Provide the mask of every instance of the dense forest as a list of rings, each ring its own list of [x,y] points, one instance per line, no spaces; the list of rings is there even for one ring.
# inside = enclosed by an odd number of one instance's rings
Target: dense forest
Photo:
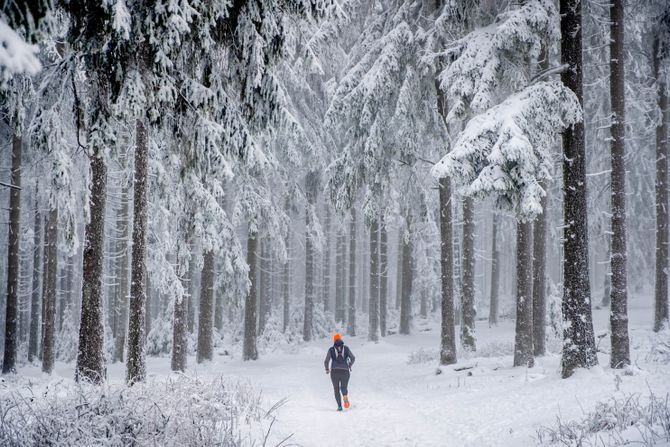
[[[670,4],[665,0],[104,0],[8,0],[0,8],[0,344],[5,347],[1,370],[7,377],[35,364],[50,375],[58,363],[73,364],[75,381],[105,384],[110,366],[122,363],[126,385],[142,384],[152,372],[148,358],[166,358],[176,373],[236,352],[245,361],[257,361],[282,346],[299,346],[339,333],[381,344],[390,336],[419,336],[424,321],[436,321],[437,372],[481,351],[478,331],[511,321],[512,366],[530,368],[551,350],[560,357],[558,377],[570,378],[577,369],[596,367],[605,342],[609,368],[630,371],[636,360],[631,354],[629,308],[634,295],[653,294],[644,325],[659,334],[668,330],[668,166],[670,54]],[[594,328],[593,311],[608,312],[610,326],[602,333]]]

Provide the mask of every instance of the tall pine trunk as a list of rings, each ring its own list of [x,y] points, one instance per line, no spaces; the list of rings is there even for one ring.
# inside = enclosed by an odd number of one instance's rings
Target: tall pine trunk
[[[21,182],[22,139],[18,134],[14,133],[12,138],[11,175],[11,182],[9,210],[9,234],[7,276],[6,312],[5,325],[5,343],[2,373],[16,373],[17,335],[18,303],[20,242]]]
[[[33,273],[31,303],[29,340],[28,361],[32,362],[38,354],[38,344],[40,329],[40,313],[41,289],[40,282],[42,271],[42,263],[41,216],[39,210],[39,202],[36,191],[34,223]]]
[[[440,249],[441,277],[441,315],[442,319],[441,330],[440,364],[445,365],[454,364],[457,360],[456,339],[454,315],[453,265],[453,246],[452,223],[451,192],[450,178],[439,178],[440,234],[441,232]]]
[[[661,38],[657,35],[654,40],[653,49],[653,73],[656,83],[658,106],[661,112],[660,120],[656,128],[656,180],[655,184],[656,196],[656,250],[655,315],[653,329],[657,332],[669,326],[668,291],[668,123],[670,119],[670,114],[667,85],[661,72],[661,65],[663,61]]]
[[[83,274],[81,315],[79,335],[79,345],[75,377],[76,381],[83,379],[98,383],[105,379],[106,373],[104,349],[103,307],[102,296],[104,253],[104,238],[107,174],[107,168],[101,154],[95,154],[90,157],[91,174],[89,203],[90,219],[85,228],[83,263]]]
[[[402,234],[403,232],[401,227],[398,231],[397,258],[396,263],[396,287],[395,308],[396,310],[400,309],[401,305],[402,297],[402,259],[403,239]]]
[[[475,270],[474,236],[475,236],[474,203],[472,198],[465,198],[463,201],[463,249],[462,253],[463,257],[462,268],[463,279],[462,292],[462,307],[461,340],[462,346],[467,350],[476,351],[475,323],[476,317],[474,276]]]
[[[44,237],[42,267],[41,273],[42,281],[42,292],[40,324],[40,341],[38,349],[38,358],[41,362],[43,358],[44,340],[44,331],[46,319],[46,302],[47,296],[48,274],[48,248],[49,244],[48,223],[48,216],[44,219],[43,226],[43,233]]]
[[[535,218],[533,226],[533,262],[532,273],[533,283],[532,287],[533,307],[533,352],[535,356],[541,356],[545,354],[546,350],[546,345],[545,341],[546,335],[546,295],[545,285],[546,277],[546,237],[547,209],[546,207],[547,199],[545,195],[541,200],[542,213]],[[542,183],[542,187],[546,190],[546,185]]]
[[[356,246],[357,242],[356,219],[356,211],[352,207],[351,212],[349,243],[349,282],[348,286],[349,290],[348,297],[348,309],[347,330],[347,334],[351,336],[356,336]],[[343,279],[343,290],[344,288],[344,281]]]
[[[323,273],[323,304],[325,313],[330,311],[330,266],[331,244],[330,236],[331,216],[331,212],[329,204],[325,201],[324,205],[326,209],[325,218],[325,227],[324,231],[325,243]]]
[[[388,275],[388,241],[386,225],[383,215],[380,220],[379,262],[379,320],[380,334],[383,338],[387,333],[387,311]]]
[[[311,172],[306,176],[305,183],[305,190],[307,202],[307,206],[305,212],[305,291],[304,314],[303,340],[308,341],[312,340],[313,336],[314,301],[314,285],[315,281],[314,262],[315,259],[312,232],[314,207],[316,200],[317,176],[316,172]]]
[[[42,367],[42,371],[48,374],[52,372],[55,360],[56,301],[57,294],[58,258],[58,209],[55,203],[49,213],[47,230],[49,243],[47,247],[47,273],[46,277],[47,283],[46,294],[44,302],[45,306],[45,314],[43,344]]]
[[[212,360],[213,348],[212,334],[213,326],[214,265],[214,253],[211,249],[204,253],[204,259],[202,273],[199,313],[198,334],[197,361],[199,363]]]
[[[368,310],[369,322],[369,326],[368,339],[375,342],[379,340],[379,221],[376,216],[370,223],[369,239],[370,255],[369,290],[369,306]]]
[[[290,314],[290,293],[291,271],[291,266],[290,262],[292,254],[291,237],[291,233],[289,229],[285,239],[286,252],[287,256],[282,268],[282,277],[283,281],[282,285],[283,307],[283,331],[285,333],[289,324]],[[287,214],[289,214],[288,209],[287,205]]]
[[[401,236],[403,239],[402,256],[402,294],[400,314],[400,318],[399,333],[405,335],[410,335],[412,312],[412,306],[411,297],[412,293],[413,273],[412,264],[413,252],[411,218],[409,214],[406,218],[405,234]]]
[[[625,125],[624,46],[624,0],[613,0],[610,9],[610,94],[612,111],[611,118],[611,197],[612,215],[611,220],[612,240],[611,261],[612,277],[610,315],[611,337],[611,353],[610,364],[612,368],[621,368],[630,364],[630,354],[628,329],[626,265],[627,261],[626,235],[625,172]]]
[[[136,124],[136,143],[134,185],[133,222],[131,272],[131,283],[129,305],[127,372],[126,377],[128,384],[144,380],[146,375],[145,328],[147,291],[146,244],[146,238],[148,211],[147,197],[148,191],[148,132],[144,123],[139,119]]]
[[[181,277],[181,283],[185,293],[181,296],[176,298],[174,303],[173,326],[173,337],[171,361],[171,370],[177,372],[185,372],[187,365],[188,343],[188,316],[187,291],[189,283],[185,277]]]
[[[344,265],[345,261],[345,252],[346,236],[344,230],[340,228],[336,240],[336,280],[335,303],[335,321],[341,323],[345,321],[346,317],[345,315],[346,309],[345,301],[346,295],[344,287],[346,282],[344,277],[345,273]]]
[[[515,343],[513,365],[533,367],[533,319],[532,280],[531,242],[532,234],[532,222],[517,222],[516,273],[516,310]]]
[[[497,325],[498,323],[499,304],[500,274],[500,252],[498,246],[498,229],[500,225],[500,215],[494,212],[492,226],[492,247],[491,251],[492,255],[491,271],[490,294],[489,321],[489,325]]]
[[[128,308],[129,304],[128,297],[129,293],[128,282],[128,266],[129,258],[128,247],[129,225],[128,205],[129,197],[128,187],[123,187],[122,196],[123,203],[121,211],[118,216],[118,222],[117,226],[121,226],[121,232],[117,245],[121,258],[117,276],[117,293],[116,300],[117,312],[119,313],[116,324],[116,334],[113,361],[123,362],[124,356],[124,350],[126,342],[126,327],[128,320]]]
[[[564,341],[562,357],[562,376],[566,378],[572,375],[575,368],[588,368],[597,364],[592,317],[588,254],[587,194],[586,190],[584,122],[569,127],[563,134],[564,242],[564,290],[562,306],[564,324]],[[582,60],[582,31],[581,0],[560,0],[561,52],[562,63],[570,68],[561,74],[562,82],[575,93],[580,102],[583,103]]]
[[[256,310],[256,288],[257,266],[257,250],[258,246],[257,239],[258,237],[255,231],[249,230],[247,242],[247,263],[249,267],[249,279],[250,287],[245,300],[244,323],[243,358],[245,361],[258,359],[256,321],[257,323]]]

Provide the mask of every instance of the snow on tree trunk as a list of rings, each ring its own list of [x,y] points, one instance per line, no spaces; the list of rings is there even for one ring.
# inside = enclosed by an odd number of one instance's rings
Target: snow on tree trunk
[[[499,304],[500,274],[500,252],[498,246],[498,229],[500,225],[500,215],[494,211],[492,222],[492,243],[491,254],[492,258],[491,267],[490,297],[489,318],[489,325],[497,325],[498,323]]]
[[[546,301],[545,297],[546,293],[545,287],[546,275],[546,246],[547,200],[545,195],[541,200],[542,213],[535,218],[533,226],[533,257],[532,276],[533,282],[532,286],[533,330],[533,354],[536,356],[541,356],[545,354],[546,350],[545,342],[546,316]],[[542,188],[546,190],[546,185],[542,184]]]
[[[612,246],[610,262],[612,271],[610,318],[611,336],[611,351],[610,364],[612,368],[621,368],[630,364],[630,353],[628,329],[626,265],[627,261],[626,234],[626,222],[625,145],[625,101],[624,68],[625,55],[624,48],[624,0],[613,0],[610,10],[610,95],[612,112],[611,117],[611,200],[612,214],[611,218]]]
[[[38,358],[41,362],[43,358],[44,340],[44,330],[46,318],[46,304],[48,277],[48,248],[49,244],[48,223],[48,216],[44,219],[43,226],[43,232],[44,238],[41,277],[42,277],[42,293],[40,323],[40,341],[38,349]]]
[[[402,297],[402,271],[403,261],[402,257],[403,245],[402,229],[400,228],[398,231],[397,258],[396,267],[396,291],[395,308],[396,310],[400,309],[401,305]]]
[[[403,237],[402,257],[403,261],[402,266],[402,296],[400,314],[400,319],[399,334],[410,335],[412,312],[412,304],[411,300],[413,276],[412,263],[413,251],[411,217],[408,215],[406,219],[405,234],[401,236]]]
[[[214,304],[213,302],[214,310],[214,328],[220,332],[223,330],[223,318],[225,309],[224,308],[226,294],[225,293],[216,294],[214,290]],[[219,261],[219,267],[214,267],[214,271],[221,271],[220,265]]]
[[[243,360],[258,360],[256,322],[257,322],[256,311],[256,287],[257,265],[257,239],[258,237],[256,232],[249,230],[247,242],[247,263],[249,267],[249,281],[250,287],[245,300],[244,320]]]
[[[41,241],[42,231],[41,216],[39,210],[39,202],[36,193],[34,220],[34,236],[33,259],[33,267],[32,288],[30,314],[29,346],[28,353],[28,362],[32,363],[34,359],[38,354],[38,343],[40,331],[40,318],[41,312],[40,308],[41,294],[41,289],[40,282],[42,274],[42,239]]]
[[[336,283],[335,306],[335,316],[336,322],[341,323],[345,321],[346,317],[345,313],[347,307],[345,303],[346,296],[345,285],[346,282],[344,277],[345,273],[344,265],[346,252],[345,248],[346,240],[346,236],[344,230],[339,230],[336,241]]]
[[[124,187],[121,194],[123,202],[121,210],[117,217],[117,227],[121,228],[119,239],[117,252],[121,258],[119,264],[117,276],[116,303],[118,316],[116,324],[116,329],[115,346],[113,360],[115,362],[123,362],[124,358],[124,350],[126,342],[126,328],[128,320],[129,293],[128,280],[128,265],[129,259],[128,247],[129,225],[129,192],[127,187]]]
[[[146,336],[150,333],[151,329],[151,324],[154,312],[155,306],[152,306],[152,291],[149,273],[147,271],[145,274],[146,281],[145,288],[145,330],[144,335],[146,341]]]
[[[572,375],[575,368],[588,368],[597,364],[592,318],[588,255],[587,195],[586,190],[584,123],[579,122],[568,128],[563,134],[564,242],[564,288],[562,310],[564,322],[564,341],[562,357],[562,376],[566,378]],[[574,93],[582,104],[582,33],[581,0],[560,0],[561,54],[562,63],[570,67],[561,74],[562,82]]]
[[[534,363],[533,350],[533,304],[531,286],[532,288],[532,262],[531,258],[532,252],[532,223],[529,221],[517,222],[516,239],[516,310],[515,343],[513,365],[532,367]]]
[[[136,143],[134,183],[133,223],[131,269],[131,283],[129,304],[128,335],[128,349],[126,381],[131,384],[138,381],[143,381],[146,375],[145,328],[145,310],[147,273],[146,262],[146,237],[148,213],[147,197],[148,193],[148,131],[145,124],[140,120],[136,121]]]
[[[286,332],[289,323],[290,315],[290,286],[291,276],[290,261],[292,253],[291,246],[291,234],[289,230],[285,240],[287,258],[282,268],[282,274],[283,282],[282,286],[283,304],[283,332]]]
[[[173,339],[172,346],[171,367],[172,371],[181,372],[185,372],[187,365],[188,343],[188,312],[187,307],[186,292],[182,296],[176,298],[174,302],[173,329]],[[183,288],[185,292],[188,285],[185,278],[181,278]]]
[[[259,274],[260,278],[259,303],[259,319],[258,334],[261,335],[264,331],[271,312],[271,304],[270,285],[271,281],[270,272],[271,266],[270,261],[269,238],[264,238],[261,242],[261,250],[260,269]]]
[[[56,301],[57,295],[58,265],[58,209],[55,205],[49,212],[47,229],[49,244],[47,247],[47,284],[45,302],[45,318],[44,327],[42,365],[42,371],[48,374],[52,372],[55,360]]]
[[[5,334],[5,343],[2,373],[16,373],[17,341],[17,321],[19,308],[18,303],[20,240],[21,189],[21,171],[22,141],[20,136],[14,132],[12,139],[11,172],[11,182],[12,188],[10,188],[8,253],[6,301]]]
[[[304,314],[303,341],[310,341],[313,337],[313,327],[314,305],[315,298],[314,293],[315,276],[314,269],[314,249],[312,237],[313,225],[313,221],[312,217],[316,200],[317,176],[317,172],[311,172],[307,174],[305,181],[305,191],[307,203],[307,207],[305,211],[305,291]]]
[[[198,364],[204,361],[211,361],[213,348],[212,338],[213,318],[214,273],[214,253],[211,249],[204,253],[204,261],[202,271],[199,313],[198,332],[197,359]]]
[[[380,220],[379,265],[379,302],[380,316],[379,320],[380,334],[383,338],[387,333],[387,311],[388,277],[388,241],[386,225],[383,215]]]
[[[351,336],[356,336],[356,251],[357,237],[356,224],[356,210],[352,208],[350,212],[351,214],[349,237],[349,282],[348,286],[349,290],[348,297],[348,309],[347,330],[347,334]],[[344,279],[343,281],[343,290],[344,288]],[[343,245],[343,252],[344,250],[344,243]]]
[[[463,200],[463,228],[462,273],[463,277],[462,294],[462,312],[461,335],[461,342],[464,349],[472,351],[476,351],[475,322],[476,318],[475,295],[475,286],[474,282],[475,264],[474,242],[475,232],[474,209],[474,203],[473,199],[468,197]]]
[[[323,273],[323,304],[325,313],[330,311],[330,265],[331,243],[330,239],[331,212],[329,204],[327,202],[324,204],[326,209],[324,230],[325,244],[324,256]]]
[[[441,333],[440,364],[447,365],[456,363],[457,359],[454,311],[453,268],[453,247],[452,224],[451,193],[450,181],[448,177],[439,178],[440,236],[440,253],[441,275],[440,279],[441,287]]]
[[[661,66],[662,62],[660,51],[661,44],[659,41],[660,37],[656,35],[653,46],[653,73],[656,83],[658,106],[661,112],[661,116],[656,128],[656,180],[655,184],[656,196],[656,260],[655,303],[655,314],[653,330],[657,332],[668,326],[669,322],[668,295],[668,123],[670,119],[667,85],[661,73]]]
[[[379,220],[375,217],[370,224],[369,238],[370,256],[369,289],[369,306],[368,310],[369,326],[368,339],[375,342],[379,340]]]
[[[104,253],[104,237],[107,178],[107,168],[101,155],[96,155],[90,157],[91,172],[89,201],[90,221],[86,224],[84,242],[82,298],[78,353],[75,376],[76,380],[86,379],[94,383],[98,383],[105,379],[106,373],[104,349],[104,338],[102,296]]]

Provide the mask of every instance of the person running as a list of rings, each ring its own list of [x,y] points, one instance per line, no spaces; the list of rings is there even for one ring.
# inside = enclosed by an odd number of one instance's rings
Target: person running
[[[344,401],[344,407],[349,409],[350,405],[348,394],[348,384],[351,369],[355,361],[355,357],[351,351],[344,343],[340,334],[336,333],[333,338],[334,345],[329,349],[324,362],[326,373],[331,375],[331,379],[334,389],[335,398],[338,406],[338,411],[342,411],[342,403],[341,394]],[[332,367],[328,367],[332,360]]]

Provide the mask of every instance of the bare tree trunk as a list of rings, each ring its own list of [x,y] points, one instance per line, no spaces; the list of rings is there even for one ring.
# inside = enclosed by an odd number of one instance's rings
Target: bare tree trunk
[[[259,315],[258,334],[261,335],[265,329],[266,323],[270,312],[269,293],[269,260],[268,239],[263,237],[260,242],[260,247],[259,274]]]
[[[247,294],[245,302],[244,325],[243,360],[258,360],[256,322],[256,303],[257,249],[257,233],[249,230],[247,242],[247,263],[249,267],[249,278],[250,288]]]
[[[375,342],[379,340],[379,247],[379,222],[376,216],[370,223],[369,237],[370,257],[369,288],[369,326],[368,339]]]
[[[402,257],[403,261],[402,268],[402,293],[399,334],[410,335],[412,312],[412,306],[411,297],[412,293],[413,273],[412,265],[413,251],[411,220],[411,216],[409,214],[406,219],[405,233],[403,236],[403,244]]]
[[[588,235],[586,190],[584,126],[582,122],[568,128],[563,134],[564,216],[564,293],[562,307],[564,322],[564,342],[562,360],[562,376],[566,378],[572,375],[575,368],[588,368],[598,363],[595,346],[592,317],[588,254]],[[561,74],[562,82],[575,93],[582,104],[582,33],[581,0],[560,0],[561,44],[562,63],[567,64],[570,68]]]
[[[146,340],[146,336],[150,333],[151,329],[151,324],[153,315],[156,311],[154,306],[152,304],[152,295],[153,291],[151,285],[150,277],[148,273],[149,272],[145,272],[146,283],[145,288],[145,342]]]
[[[20,238],[21,186],[21,171],[22,141],[20,136],[14,132],[12,139],[12,156],[11,183],[14,187],[10,189],[10,212],[8,253],[6,310],[5,327],[5,341],[3,365],[2,370],[3,374],[10,373],[16,373],[17,339],[18,297],[19,275]]]
[[[386,224],[383,215],[380,219],[380,238],[379,249],[380,253],[379,258],[379,301],[380,317],[379,319],[380,333],[383,338],[387,333],[387,309],[388,277],[388,246]]]
[[[336,322],[341,323],[345,321],[345,315],[346,307],[345,300],[346,296],[345,287],[345,277],[344,279],[345,271],[344,267],[345,259],[345,252],[346,236],[343,230],[339,230],[336,240],[336,283],[335,306],[335,316]]]
[[[216,294],[216,287],[213,283],[214,291],[214,327],[217,331],[221,332],[223,329],[223,318],[225,309],[224,307],[226,295],[229,291],[225,290],[222,292],[224,293]],[[220,266],[221,264],[220,260],[216,267],[215,265],[213,274],[215,278],[217,273],[221,270]]]
[[[55,338],[57,281],[58,267],[58,209],[56,205],[50,210],[48,220],[48,236],[49,244],[47,248],[47,285],[45,301],[45,318],[43,344],[42,371],[48,374],[52,372],[55,360]]]
[[[456,363],[457,359],[456,340],[454,314],[453,267],[453,246],[452,223],[451,192],[450,179],[445,177],[439,179],[440,230],[441,234],[440,246],[441,250],[441,293],[442,297],[441,304],[441,314],[442,320],[441,333],[440,364],[447,365]]]
[[[500,283],[499,279],[500,273],[500,252],[498,248],[497,234],[500,223],[500,214],[493,212],[492,233],[492,253],[491,276],[490,297],[489,320],[489,325],[498,325],[499,301],[499,293]]]
[[[546,278],[546,233],[547,211],[546,205],[547,199],[545,195],[541,200],[542,213],[535,218],[533,229],[533,259],[532,276],[533,280],[532,291],[533,301],[532,305],[533,321],[533,352],[535,356],[543,356],[546,351],[546,346],[545,342],[546,314],[545,284]],[[546,184],[541,186],[546,190]]]
[[[187,326],[189,334],[195,332],[195,302],[196,296],[195,273],[195,263],[191,262],[189,266],[188,281],[188,294],[186,295],[187,321]]]
[[[330,267],[331,245],[331,237],[330,233],[331,219],[331,212],[329,204],[325,201],[324,205],[326,209],[325,218],[325,227],[324,231],[325,239],[324,262],[323,267],[323,303],[325,312],[330,312]]]
[[[624,47],[624,0],[613,0],[610,9],[610,93],[612,112],[610,133],[611,133],[611,165],[612,247],[611,259],[612,279],[610,316],[611,336],[611,353],[610,364],[612,368],[620,368],[630,365],[630,353],[628,329],[626,265],[627,261],[626,234],[626,210],[625,197],[626,193],[625,174],[625,124]]]
[[[351,336],[356,336],[356,245],[357,241],[356,220],[356,211],[352,207],[351,212],[349,248],[349,278],[348,311],[347,334]]]
[[[305,291],[304,318],[303,337],[304,341],[310,341],[313,337],[314,290],[314,250],[312,236],[312,214],[314,211],[314,207],[316,200],[316,193],[318,178],[316,172],[311,172],[306,176],[305,183],[305,188],[308,205],[305,211],[305,245],[306,261],[305,272]]]
[[[670,112],[667,87],[660,68],[663,61],[662,51],[666,51],[660,41],[658,33],[654,39],[653,50],[653,72],[656,83],[658,106],[661,112],[660,120],[656,128],[656,181],[655,185],[656,193],[656,261],[655,314],[653,330],[657,332],[669,326],[668,291],[668,123],[670,119]]]
[[[187,365],[188,341],[187,342],[188,324],[188,313],[186,297],[187,291],[185,294],[177,298],[174,303],[173,336],[173,340],[171,362],[171,367],[172,371],[181,372],[185,372]],[[189,284],[185,278],[180,279],[185,292]]]
[[[41,273],[42,279],[42,292],[41,309],[40,332],[40,342],[38,350],[38,358],[41,362],[43,358],[44,342],[44,332],[46,320],[46,302],[47,296],[48,274],[48,248],[49,244],[48,223],[48,216],[44,219],[43,228],[44,239],[43,250],[42,269]]]
[[[402,256],[403,246],[402,227],[398,231],[398,240],[397,255],[396,270],[397,268],[396,277],[396,295],[395,306],[396,310],[400,309],[401,305],[402,297],[402,271],[403,261]]]
[[[137,120],[136,126],[136,143],[134,185],[133,221],[131,270],[131,283],[129,304],[127,372],[126,377],[127,382],[131,384],[145,379],[146,374],[145,329],[145,311],[147,274],[146,261],[146,237],[148,213],[147,197],[148,193],[148,131],[145,125],[141,120]]]
[[[214,254],[212,250],[208,250],[204,255],[204,260],[202,272],[199,315],[198,334],[197,363],[201,363],[204,361],[211,361],[213,352],[212,334],[213,324],[213,315],[214,275]]]
[[[117,271],[116,304],[118,315],[116,326],[116,334],[113,362],[123,362],[124,358],[124,350],[126,342],[126,327],[128,320],[129,293],[128,274],[128,266],[129,258],[128,247],[129,225],[129,192],[127,187],[124,187],[122,193],[122,208],[117,218],[118,220],[117,226],[121,227],[121,233],[117,244],[118,248],[117,251],[121,257]]]
[[[33,274],[32,283],[32,289],[29,342],[28,360],[31,364],[38,353],[38,345],[40,325],[40,315],[41,287],[40,282],[42,274],[42,263],[41,256],[42,252],[41,229],[41,216],[39,212],[39,202],[36,191],[34,222]]]
[[[282,270],[283,283],[282,287],[283,299],[283,332],[286,332],[289,323],[290,315],[290,289],[291,275],[290,262],[292,254],[291,239],[290,229],[285,240],[287,257],[286,261],[283,265]],[[289,214],[288,209],[287,205],[287,214]]]
[[[105,379],[106,371],[104,349],[104,339],[102,293],[104,257],[104,238],[107,168],[101,156],[94,155],[90,158],[91,174],[91,187],[89,199],[90,221],[86,224],[84,243],[83,274],[81,317],[79,336],[79,345],[75,377],[77,381],[83,379],[98,383]]]
[[[531,288],[532,286],[532,271],[531,250],[532,222],[517,222],[517,229],[516,266],[517,290],[515,340],[515,344],[513,366],[526,366],[530,367],[534,366],[533,347],[533,304]]]
[[[462,298],[462,311],[461,340],[463,347],[467,350],[476,351],[475,323],[476,317],[474,275],[475,269],[474,236],[475,236],[474,203],[472,198],[464,198],[463,203],[463,262],[462,271],[463,275]]]

